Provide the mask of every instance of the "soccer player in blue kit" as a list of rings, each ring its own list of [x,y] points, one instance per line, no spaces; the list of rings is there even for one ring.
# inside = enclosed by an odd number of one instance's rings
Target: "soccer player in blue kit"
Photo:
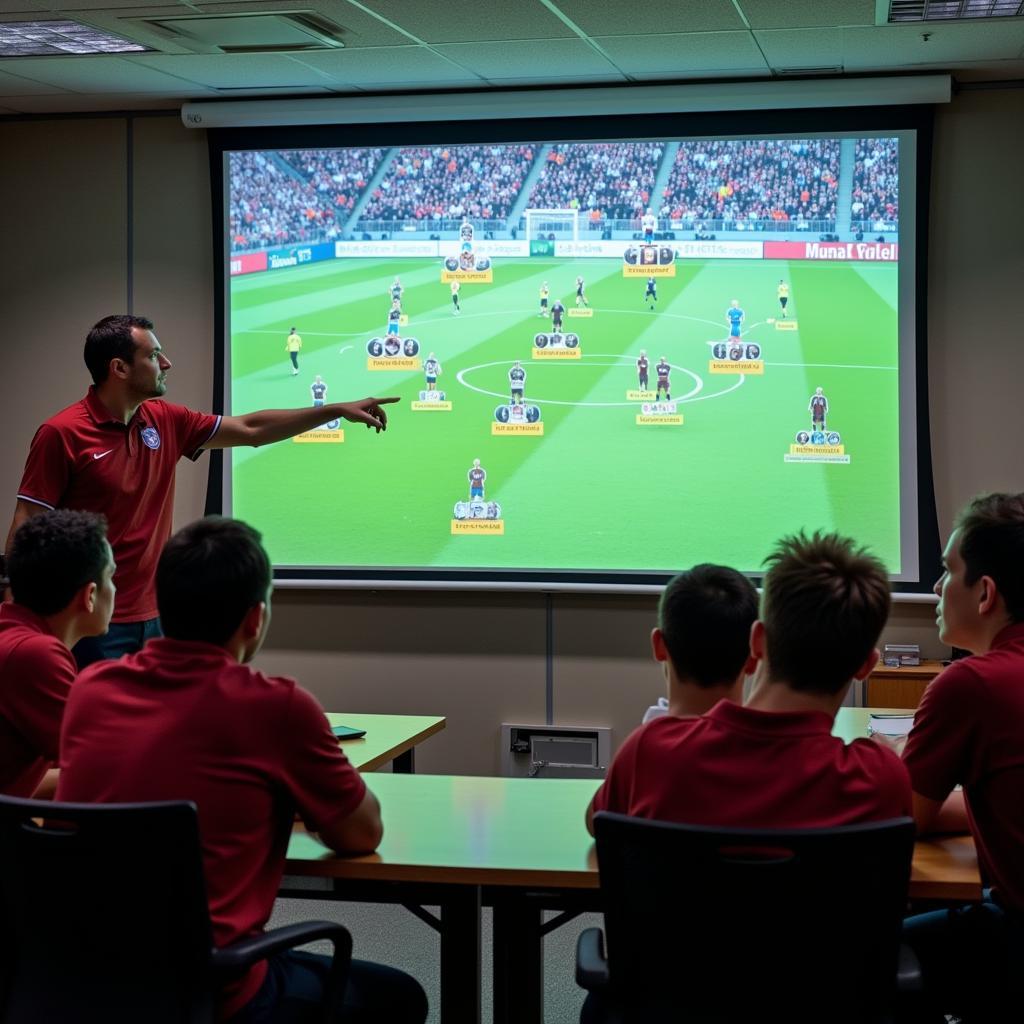
[[[733,299],[726,313],[727,320],[729,324],[730,330],[729,334],[730,338],[740,338],[741,334],[741,326],[745,316],[744,311],[740,308],[738,300]]]
[[[322,379],[321,375],[316,375],[315,380],[310,388],[313,400],[314,407],[322,407],[325,403],[328,386]]]

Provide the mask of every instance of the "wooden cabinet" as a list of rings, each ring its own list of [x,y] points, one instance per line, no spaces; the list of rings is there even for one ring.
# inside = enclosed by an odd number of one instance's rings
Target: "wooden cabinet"
[[[888,667],[880,664],[867,679],[865,689],[865,705],[869,707],[916,709],[929,682],[942,670],[943,666],[939,661],[923,660],[919,666]]]

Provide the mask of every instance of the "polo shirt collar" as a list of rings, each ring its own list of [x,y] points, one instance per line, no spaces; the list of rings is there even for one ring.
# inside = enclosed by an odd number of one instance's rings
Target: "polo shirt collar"
[[[90,385],[88,392],[83,400],[83,404],[91,419],[98,425],[113,425],[125,428],[138,420],[148,422],[149,418],[144,412],[146,402],[141,403],[135,414],[126,424],[114,417],[98,396],[98,391],[96,385]]]
[[[0,605],[0,621],[13,622],[32,628],[46,635],[57,636],[45,619],[27,607],[12,601]]]
[[[777,736],[832,735],[833,721],[827,713],[819,711],[803,711],[771,712],[754,709],[723,699],[708,712],[706,717],[728,727],[750,733],[764,734],[769,732]]]
[[[150,640],[145,644],[144,651],[164,663],[200,660],[230,664],[238,664],[235,658],[221,646],[209,642],[179,640],[167,637],[158,637]]]
[[[1016,622],[1005,626],[994,638],[990,649],[1006,647],[1019,643],[1024,642],[1024,622]]]

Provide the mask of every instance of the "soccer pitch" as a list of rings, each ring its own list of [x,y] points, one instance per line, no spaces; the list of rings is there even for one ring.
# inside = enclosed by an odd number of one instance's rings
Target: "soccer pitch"
[[[676,571],[699,561],[715,561],[756,573],[776,539],[798,529],[837,529],[867,543],[893,573],[900,571],[897,314],[897,265],[739,260],[681,260],[674,278],[659,278],[656,311],[644,304],[645,277],[624,278],[621,260],[524,259],[494,260],[493,284],[463,284],[457,317],[438,260],[343,259],[235,278],[230,282],[231,413],[311,404],[310,384],[318,373],[329,386],[327,402],[397,394],[403,402],[388,407],[389,429],[380,436],[344,422],[344,443],[282,443],[232,452],[232,513],[260,529],[275,565],[304,566]],[[425,384],[423,371],[369,371],[366,341],[384,334],[392,280],[398,275],[404,288],[402,337],[419,340],[421,362],[433,351],[443,368],[437,386],[452,404],[450,412],[411,410]],[[637,385],[635,361],[642,348],[648,355],[652,388],[659,357],[666,356],[682,425],[637,425],[640,403],[625,398]],[[829,400],[828,429],[838,431],[850,463],[784,462],[798,430],[810,430],[809,398],[820,386]],[[743,340],[761,345],[764,376],[709,373],[710,343],[728,337],[725,311],[734,298],[744,310]],[[487,472],[486,500],[500,502],[503,535],[452,535],[453,504],[469,497],[467,473],[476,458]],[[580,335],[580,360],[533,360],[533,336],[547,325],[538,315],[542,282],[567,309],[564,329]],[[543,435],[493,436],[496,406],[509,402],[508,369],[519,358],[527,372],[525,399],[542,410]],[[572,318],[577,274],[584,276],[593,318]],[[778,280],[790,284],[788,316],[799,328],[779,331]],[[295,377],[284,347],[293,325],[304,341]]]

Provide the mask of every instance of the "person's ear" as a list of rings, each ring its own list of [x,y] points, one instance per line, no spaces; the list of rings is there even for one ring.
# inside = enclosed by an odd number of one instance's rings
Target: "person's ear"
[[[980,615],[986,615],[993,611],[999,598],[999,592],[994,580],[989,576],[982,576],[979,581],[980,585],[978,611]]]
[[[656,661],[663,663],[669,661],[669,655],[662,631],[656,626],[651,633],[651,643],[653,656]]]
[[[859,681],[863,681],[870,675],[880,660],[880,653],[877,648],[873,648],[870,653],[861,666],[854,674],[853,679]]]
[[[751,627],[750,638],[750,658],[757,662],[764,660],[766,648],[765,639],[765,628],[762,621],[759,619],[754,621]]]
[[[246,640],[250,640],[255,639],[262,635],[265,617],[267,612],[267,607],[266,602],[260,602],[249,609],[244,618],[242,623],[243,635]]]

